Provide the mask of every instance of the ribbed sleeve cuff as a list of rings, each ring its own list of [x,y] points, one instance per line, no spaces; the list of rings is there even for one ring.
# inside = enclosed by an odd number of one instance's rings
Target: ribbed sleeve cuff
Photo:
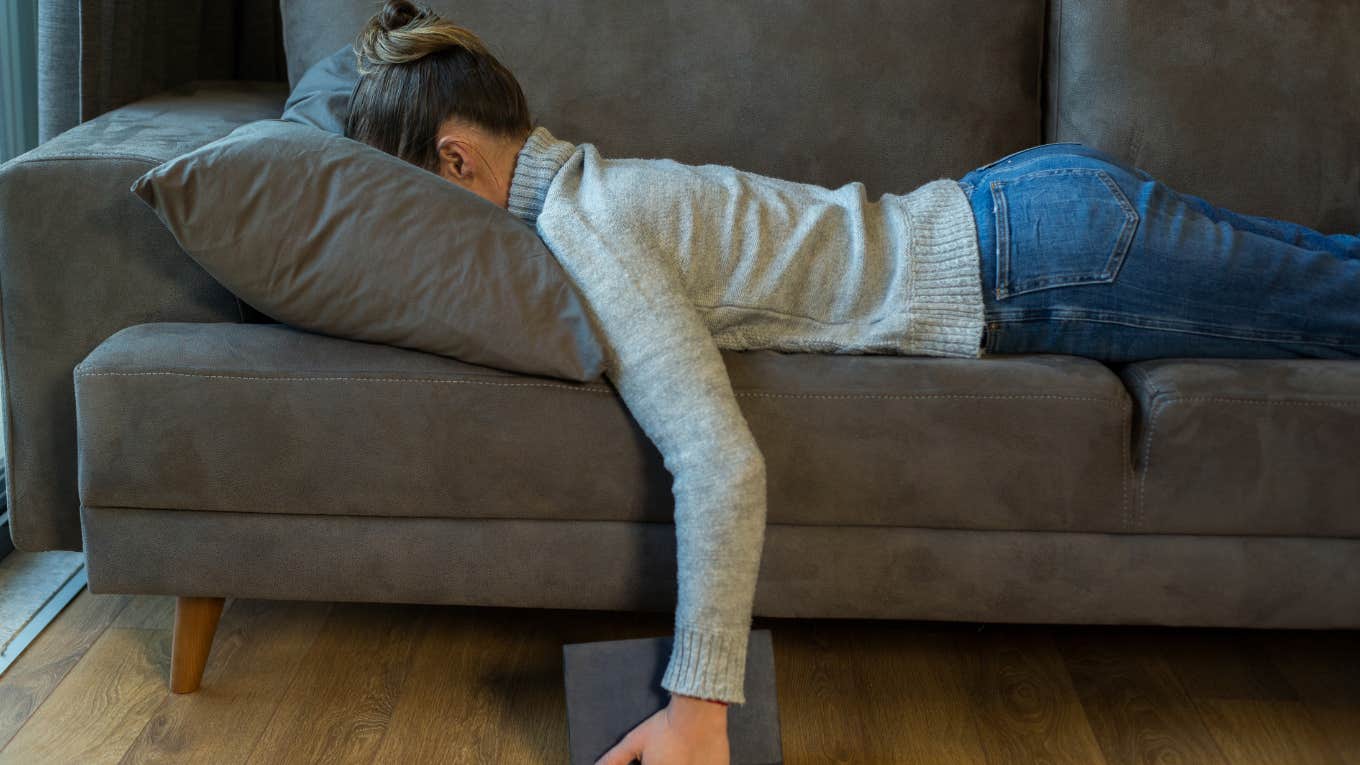
[[[909,291],[910,324],[908,342],[911,353],[975,358],[981,355],[981,340],[985,322],[976,225],[969,200],[955,180],[941,179],[925,184],[906,196],[904,202],[911,226],[912,256],[912,279]]]
[[[549,186],[555,175],[576,149],[575,144],[555,138],[545,127],[538,126],[530,133],[518,155],[508,195],[507,210],[531,226],[535,226],[537,217],[541,213]]]
[[[748,630],[715,630],[699,628],[681,623],[676,626],[671,656],[660,685],[669,692],[738,704],[745,704],[744,687],[746,656],[750,636]]]

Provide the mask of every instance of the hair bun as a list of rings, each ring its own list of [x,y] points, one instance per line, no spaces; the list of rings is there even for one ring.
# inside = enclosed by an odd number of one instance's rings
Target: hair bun
[[[416,19],[427,17],[433,15],[427,7],[417,6],[409,0],[388,0],[377,16],[377,25],[384,32],[391,32],[406,26]]]
[[[361,75],[372,71],[371,65],[409,64],[431,54],[460,47],[475,56],[484,56],[488,53],[484,45],[475,34],[440,17],[426,6],[406,0],[387,0],[383,8],[369,20],[359,35],[355,48],[358,58],[358,70]]]

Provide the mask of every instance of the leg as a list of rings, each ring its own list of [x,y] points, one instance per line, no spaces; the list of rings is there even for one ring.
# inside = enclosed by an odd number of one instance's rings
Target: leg
[[[1053,166],[1052,157],[1058,155],[1069,159],[1075,157],[1098,160],[1118,171],[1130,182],[1136,179],[1157,185],[1161,193],[1175,197],[1211,221],[1224,223],[1235,230],[1255,233],[1306,249],[1330,251],[1350,257],[1360,257],[1360,234],[1325,234],[1303,225],[1268,217],[1240,213],[1214,205],[1203,198],[1171,189],[1143,170],[1121,162],[1106,152],[1075,142],[1061,142],[1041,145],[1022,150],[970,172],[959,180],[972,186],[981,185],[981,178],[994,176],[1003,171],[1013,176],[1022,165],[1032,169]]]
[[[1175,194],[1186,204],[1192,207],[1209,220],[1222,223],[1238,231],[1255,233],[1304,249],[1328,251],[1348,257],[1360,258],[1360,235],[1340,234],[1324,234],[1314,229],[1298,224],[1262,216],[1248,215],[1215,206],[1199,197],[1166,189],[1170,193]]]
[[[219,619],[225,602],[225,598],[207,597],[178,597],[172,645],[170,690],[175,693],[191,693],[199,687]]]
[[[1325,235],[1294,224],[1232,213],[1171,189],[1142,172],[1086,152],[1056,151],[1006,167],[1005,162],[973,177],[969,193],[978,222],[988,327],[988,353],[1046,352],[1074,354],[1113,362],[1172,357],[1360,358],[1360,238]]]

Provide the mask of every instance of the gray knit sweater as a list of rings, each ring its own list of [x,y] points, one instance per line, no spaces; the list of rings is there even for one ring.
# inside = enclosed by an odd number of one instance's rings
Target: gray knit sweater
[[[876,353],[979,357],[983,312],[975,225],[969,202],[955,180],[937,179],[905,195],[886,194],[870,203],[858,181],[833,189],[772,178],[719,165],[690,166],[666,159],[606,159],[589,143],[577,145],[556,138],[540,125],[518,153],[507,209],[535,229],[575,284],[605,337],[605,374],[660,453],[673,481],[678,587],[673,649],[660,685],[673,693],[744,703],[745,661],[766,518],[765,461],[737,404],[719,348],[831,353]]]

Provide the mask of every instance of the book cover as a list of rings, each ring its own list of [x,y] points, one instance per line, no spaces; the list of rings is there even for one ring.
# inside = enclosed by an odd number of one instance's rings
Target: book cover
[[[672,636],[569,644],[563,644],[564,671],[571,765],[590,765],[637,725],[669,703],[669,693],[659,685],[671,653]],[[771,631],[751,630],[748,646],[744,692],[747,703],[728,706],[728,731],[732,765],[783,765]]]

